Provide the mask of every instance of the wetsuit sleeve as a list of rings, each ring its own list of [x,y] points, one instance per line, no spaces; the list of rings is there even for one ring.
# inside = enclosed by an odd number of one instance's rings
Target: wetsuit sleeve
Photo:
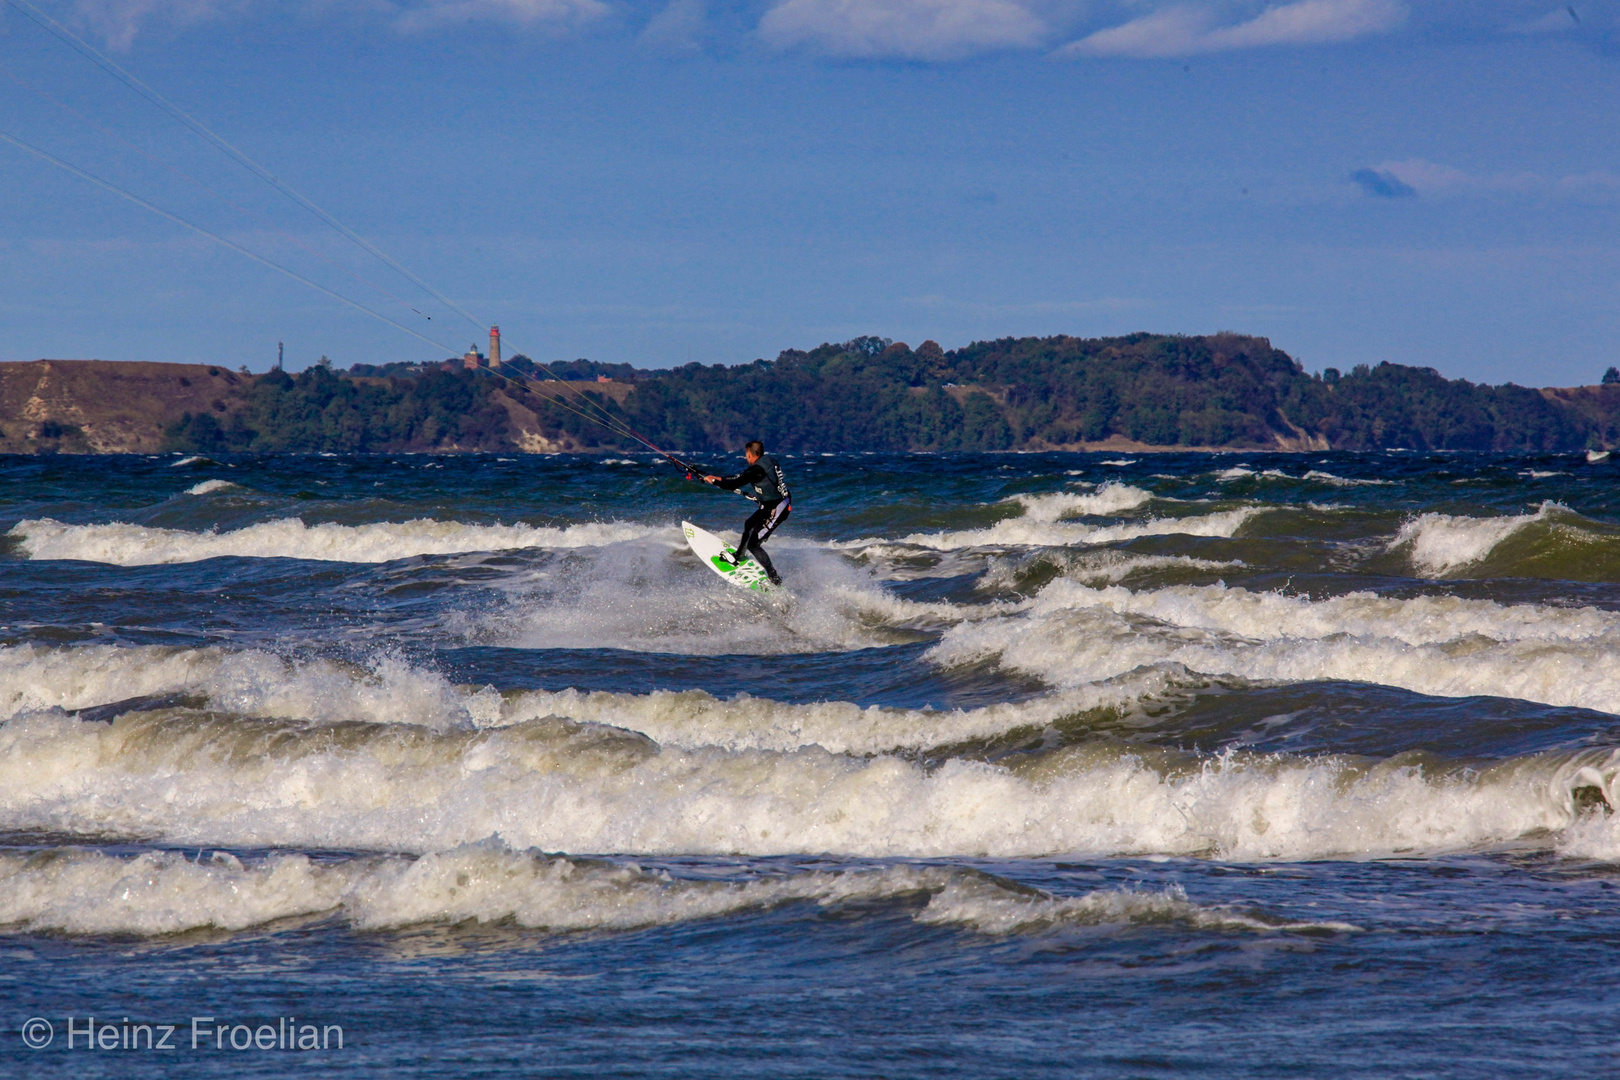
[[[758,482],[766,478],[766,474],[763,468],[756,463],[748,466],[744,471],[735,476],[723,478],[716,482],[716,486],[726,490],[736,490],[745,485]]]

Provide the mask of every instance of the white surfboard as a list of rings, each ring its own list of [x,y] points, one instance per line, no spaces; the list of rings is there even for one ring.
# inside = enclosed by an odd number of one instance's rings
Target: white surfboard
[[[735,548],[725,543],[718,537],[688,522],[682,521],[682,531],[691,549],[702,561],[723,578],[735,586],[762,592],[775,591],[777,587],[771,584],[765,571],[756,561],[749,557],[736,564],[730,562],[736,553]]]

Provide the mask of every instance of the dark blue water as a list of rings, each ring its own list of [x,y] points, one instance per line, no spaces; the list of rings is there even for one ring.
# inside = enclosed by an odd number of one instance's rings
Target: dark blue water
[[[749,507],[646,459],[444,457],[0,458],[0,938],[4,1075],[171,1076],[316,1074],[786,1076],[1601,1076],[1617,1056],[1620,884],[1620,504],[1607,461],[1388,454],[787,456],[795,514],[771,546],[789,592],[769,597],[733,589],[684,550],[680,520],[730,534]]]

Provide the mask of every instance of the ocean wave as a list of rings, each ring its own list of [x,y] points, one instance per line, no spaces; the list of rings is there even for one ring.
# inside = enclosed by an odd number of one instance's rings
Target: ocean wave
[[[1088,551],[1045,551],[1021,558],[1003,558],[992,561],[982,574],[977,584],[980,590],[1019,588],[1024,575],[1039,567],[1054,567],[1067,579],[1094,585],[1118,583],[1129,577],[1147,575],[1159,580],[1181,576],[1204,575],[1243,568],[1244,564],[1237,560],[1210,560],[1187,556],[1142,555],[1130,552],[1104,549]]]
[[[1155,497],[1151,492],[1129,485],[1108,481],[1092,492],[1063,492],[1016,495],[1006,501],[1022,506],[1025,519],[1038,522],[1055,522],[1072,516],[1113,516],[1144,506]]]
[[[1212,537],[1231,537],[1253,517],[1272,508],[1252,506],[1178,518],[1163,517],[1112,525],[1091,525],[1023,516],[1007,519],[985,528],[934,533],[914,533],[895,540],[874,538],[834,543],[836,549],[901,552],[907,547],[938,551],[988,547],[1074,546],[1110,543],[1150,536],[1181,535]]]
[[[1008,667],[1039,676],[1055,687],[1074,687],[1151,665],[1176,664],[1199,673],[1265,682],[1294,682],[1334,679],[1390,685],[1436,696],[1490,695],[1620,713],[1620,615],[1589,608],[1513,605],[1443,596],[1396,599],[1361,593],[1321,600],[1215,585],[1133,590],[1116,586],[1097,588],[1061,578],[1047,586],[1024,612],[949,628],[927,656],[947,667],[997,658]]]
[[[1484,518],[1427,513],[1405,523],[1387,549],[1405,558],[1417,571],[1429,576],[1526,577],[1589,581],[1620,581],[1620,530],[1613,525],[1583,517],[1562,504],[1548,500],[1531,514]]]
[[[219,479],[210,479],[199,483],[187,489],[187,494],[194,495],[203,495],[237,487],[234,483]]]
[[[973,871],[920,866],[809,872],[726,881],[683,879],[632,864],[566,858],[484,842],[416,858],[372,857],[316,861],[299,854],[276,854],[246,863],[225,851],[194,859],[161,850],[123,857],[74,848],[34,855],[0,855],[0,925],[19,931],[98,935],[157,936],[204,929],[236,931],[294,919],[337,917],[360,930],[384,930],[432,924],[503,924],[547,932],[623,931],[769,909],[790,903],[840,904],[904,899],[921,894],[930,898],[914,919],[925,925],[956,925],[993,935],[1037,932],[1061,925],[1183,924],[1192,929],[1264,932],[1353,931],[1353,926],[1290,921],[1225,906],[1200,906],[1175,885],[1162,891],[1103,889],[1067,898]]]
[[[1104,711],[1124,712],[1148,701],[1161,701],[1207,683],[1161,671],[1144,671],[1080,688],[971,709],[910,709],[832,701],[796,705],[745,695],[723,700],[702,691],[654,691],[643,694],[572,690],[527,692],[507,698],[499,722],[507,724],[549,717],[622,728],[648,736],[661,745],[689,749],[716,747],[731,751],[754,750],[790,751],[814,747],[841,754],[873,754],[927,750],[1004,738],[1018,732],[1034,732],[1068,718]]]
[[[1563,831],[1584,819],[1579,791],[1596,786],[1606,805],[1614,805],[1620,751],[1599,749],[1528,756],[1472,769],[1406,759],[1191,754],[1098,740],[995,764],[952,757],[936,767],[892,756],[854,756],[810,748],[787,752],[676,749],[627,730],[549,719],[469,732],[357,723],[323,725],[251,720],[185,710],[153,710],[101,725],[45,713],[13,718],[0,728],[0,829],[147,839],[188,846],[433,852],[498,836],[514,847],[573,853],[763,855],[818,853],[874,857],[1106,855],[1185,855],[1250,861],[1383,856],[1559,843]]]
[[[635,693],[566,690],[497,692],[490,688],[455,686],[442,676],[384,656],[368,667],[317,660],[296,662],[259,651],[190,650],[156,646],[48,648],[28,645],[0,650],[0,720],[55,709],[71,712],[130,703],[125,712],[184,699],[197,707],[247,718],[326,724],[360,722],[414,726],[439,731],[498,727],[555,717],[635,731],[670,747],[787,750],[816,746],[833,752],[864,754],[927,749],[978,740],[991,740],[1097,710],[1122,710],[1180,693],[1190,682],[1171,673],[1151,671],[1028,700],[967,709],[912,709],[829,701],[795,705],[744,694],[725,700],[700,690]]]
[[[1389,546],[1391,551],[1404,549],[1412,565],[1421,572],[1437,577],[1469,566],[1482,560],[1499,544],[1514,533],[1535,522],[1547,520],[1549,513],[1559,505],[1548,502],[1533,514],[1484,518],[1427,513],[1405,522]]]
[[[183,696],[196,697],[209,707],[248,717],[411,724],[436,729],[494,722],[500,715],[501,699],[495,692],[459,690],[442,677],[384,655],[365,668],[322,660],[294,661],[258,650],[186,649],[173,647],[86,645],[64,648],[26,644],[0,649],[0,719],[53,708],[72,712],[137,699]]]
[[[1334,486],[1391,486],[1395,481],[1381,479],[1348,478],[1338,476],[1325,471],[1312,469],[1306,472],[1303,478],[1309,480],[1316,480]]]
[[[1343,922],[1302,922],[1282,920],[1257,911],[1241,911],[1226,907],[1205,907],[1189,901],[1183,887],[1173,885],[1157,891],[1121,889],[1096,890],[1078,897],[1056,897],[1038,890],[1012,890],[982,876],[970,877],[963,875],[952,880],[931,897],[926,908],[915,917],[917,922],[934,925],[951,924],[966,926],[986,935],[1027,933],[1069,925],[1182,923],[1196,928],[1329,933],[1355,932],[1360,928]]]
[[[226,532],[194,532],[121,523],[71,525],[47,518],[20,521],[9,532],[29,559],[90,561],[128,566],[192,562],[219,557],[282,558],[360,563],[379,563],[416,556],[529,548],[573,548],[599,546],[646,537],[662,529],[628,522],[584,523],[560,527],[516,525],[481,525],[423,519],[399,523],[383,522],[349,526],[332,523],[309,525],[297,518],[280,519]]]

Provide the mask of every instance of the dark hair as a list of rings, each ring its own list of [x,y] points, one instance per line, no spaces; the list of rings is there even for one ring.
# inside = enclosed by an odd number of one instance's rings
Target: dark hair
[[[758,455],[764,455],[764,446],[762,442],[758,440],[750,440],[744,446],[745,453],[752,453]]]

